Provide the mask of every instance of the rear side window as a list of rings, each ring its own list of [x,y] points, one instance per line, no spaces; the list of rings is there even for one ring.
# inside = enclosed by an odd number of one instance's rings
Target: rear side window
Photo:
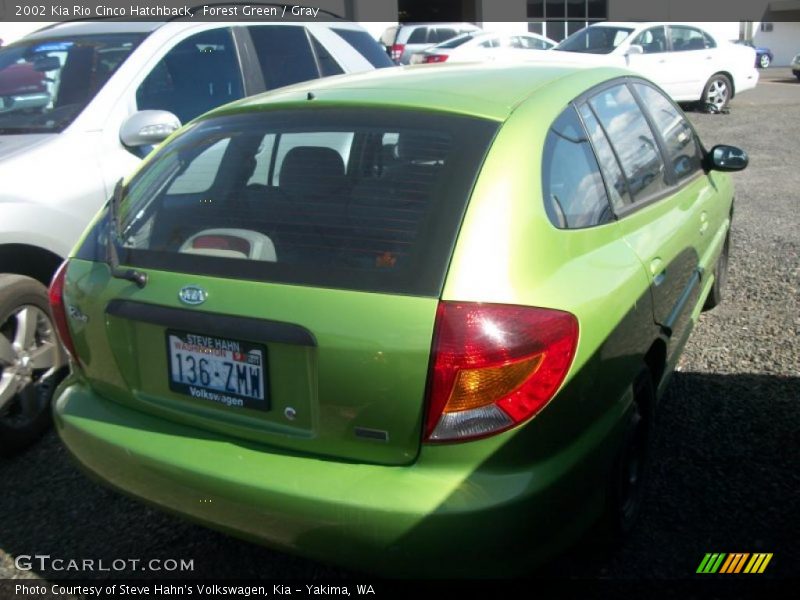
[[[480,165],[498,125],[481,119],[409,112],[354,109],[324,109],[315,111],[287,110],[219,117],[200,122],[158,152],[129,185],[119,213],[126,216],[121,225],[123,245],[119,250],[126,264],[190,273],[347,289],[434,296],[440,293],[458,227]]]
[[[440,43],[455,37],[458,33],[455,29],[451,28],[443,28],[439,27],[434,30],[432,36],[430,36],[430,41],[434,43]]]
[[[673,51],[680,51],[701,50],[715,47],[713,40],[703,32],[693,27],[679,26],[672,25],[670,28],[670,37]]]
[[[631,202],[626,179],[620,167],[616,156],[599,122],[589,106],[585,104],[580,107],[580,113],[592,143],[602,172],[606,183],[606,187],[613,206],[616,210],[621,210]]]
[[[543,189],[546,211],[551,222],[558,228],[567,229],[585,228],[608,222],[612,217],[600,171],[591,146],[574,109],[569,106],[554,123],[546,138],[542,171],[543,175]]]
[[[243,87],[240,69],[230,29],[215,29],[196,34],[179,43],[164,56],[140,85],[136,93],[137,106],[139,110],[153,109],[170,111],[185,123],[213,108],[243,97]]]
[[[421,44],[428,43],[428,35],[429,29],[426,27],[420,27],[413,30],[410,35],[407,42],[409,44]]]
[[[321,76],[330,76],[344,73],[344,71],[335,59],[330,54],[324,46],[311,34],[311,42],[317,57]]]
[[[644,54],[648,54],[659,53],[667,51],[667,42],[664,25],[645,30],[634,40],[633,44],[637,44],[641,46]]]
[[[390,67],[395,66],[386,53],[366,31],[347,29],[333,28],[332,30],[343,39],[368,61],[373,67],[378,68]]]
[[[692,128],[682,113],[660,92],[648,85],[635,83],[634,88],[640,96],[664,142],[669,166],[675,176],[679,180],[689,176],[700,170],[702,165],[702,152]]]
[[[667,188],[666,172],[660,152],[652,131],[631,92],[624,83],[604,90],[590,99],[589,103],[604,129],[615,151],[627,179],[630,192],[635,203],[660,192]]]
[[[279,26],[251,26],[249,29],[267,88],[272,89],[300,82],[318,78],[319,73],[305,28],[301,26]]]
[[[511,46],[514,48],[523,49],[546,50],[554,45],[544,40],[528,36],[513,36],[511,39]]]

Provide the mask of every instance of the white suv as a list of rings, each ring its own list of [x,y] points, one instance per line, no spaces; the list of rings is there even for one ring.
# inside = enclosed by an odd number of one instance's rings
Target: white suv
[[[415,23],[394,26],[387,28],[381,36],[380,41],[385,47],[387,52],[397,64],[409,64],[413,55],[464,33],[481,31],[480,28],[470,23]]]
[[[0,255],[0,453],[9,453],[29,444],[47,425],[49,399],[64,364],[47,308],[45,285],[92,218],[111,194],[118,179],[132,171],[149,150],[182,124],[219,105],[270,89],[323,76],[363,71],[393,65],[381,48],[360,26],[344,21],[289,23],[175,23],[73,22],[48,27],[0,49]]]

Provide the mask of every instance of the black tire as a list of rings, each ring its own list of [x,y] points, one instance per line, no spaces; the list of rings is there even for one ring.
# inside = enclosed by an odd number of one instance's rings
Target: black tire
[[[655,391],[651,375],[648,369],[644,368],[633,383],[634,402],[626,424],[623,442],[614,462],[609,481],[606,510],[601,528],[606,543],[618,544],[629,534],[636,524],[641,511],[650,460],[654,427]]]
[[[712,309],[721,303],[724,297],[724,292],[727,282],[730,245],[730,235],[728,235],[725,240],[723,247],[714,269],[714,282],[703,307],[704,311]]]
[[[771,60],[769,56],[770,55],[764,54],[759,57],[758,64],[759,67],[764,69],[769,67],[771,63]]]
[[[796,78],[797,78],[799,82],[800,80],[800,72],[796,73],[795,74]]]
[[[710,77],[704,88],[700,103],[707,104],[711,104],[715,107],[717,111],[721,111],[727,107],[729,102],[733,95],[733,86],[731,80],[724,74],[718,73]]]
[[[18,275],[0,274],[0,334],[6,339],[0,340],[0,374],[6,373],[7,394],[0,406],[0,455],[8,456],[19,452],[31,445],[45,432],[51,423],[50,408],[51,400],[56,387],[66,373],[64,354],[55,332],[49,306],[46,288],[36,280]],[[24,323],[33,328],[31,347],[47,353],[45,358],[36,358],[18,343]],[[8,382],[12,377],[27,381],[14,387]],[[36,360],[46,362],[52,366],[37,368]],[[0,378],[0,391],[5,388]]]

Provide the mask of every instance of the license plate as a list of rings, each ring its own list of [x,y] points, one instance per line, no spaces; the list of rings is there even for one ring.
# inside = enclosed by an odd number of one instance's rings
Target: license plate
[[[168,329],[166,333],[169,365],[169,385],[171,390],[202,400],[207,400],[228,406],[267,410],[269,406],[266,363],[267,357],[266,347],[247,342]]]

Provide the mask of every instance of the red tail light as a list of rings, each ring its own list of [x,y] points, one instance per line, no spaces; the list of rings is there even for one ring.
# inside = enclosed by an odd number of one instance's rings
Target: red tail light
[[[578,338],[578,320],[570,313],[547,309],[495,304],[440,302],[437,312],[425,429],[425,441],[459,441],[491,435],[508,429],[533,417],[551,400],[562,383],[573,360]]]
[[[426,55],[423,59],[423,64],[438,63],[444,62],[448,59],[449,55]]]
[[[66,273],[68,265],[68,261],[64,261],[58,269],[51,283],[49,290],[49,301],[54,322],[60,339],[64,347],[75,361],[77,361],[77,355],[68,325],[67,313],[63,295]]]
[[[395,61],[395,62],[399,62],[401,58],[405,48],[405,44],[398,44],[396,43],[392,45],[390,53],[391,59]]]

